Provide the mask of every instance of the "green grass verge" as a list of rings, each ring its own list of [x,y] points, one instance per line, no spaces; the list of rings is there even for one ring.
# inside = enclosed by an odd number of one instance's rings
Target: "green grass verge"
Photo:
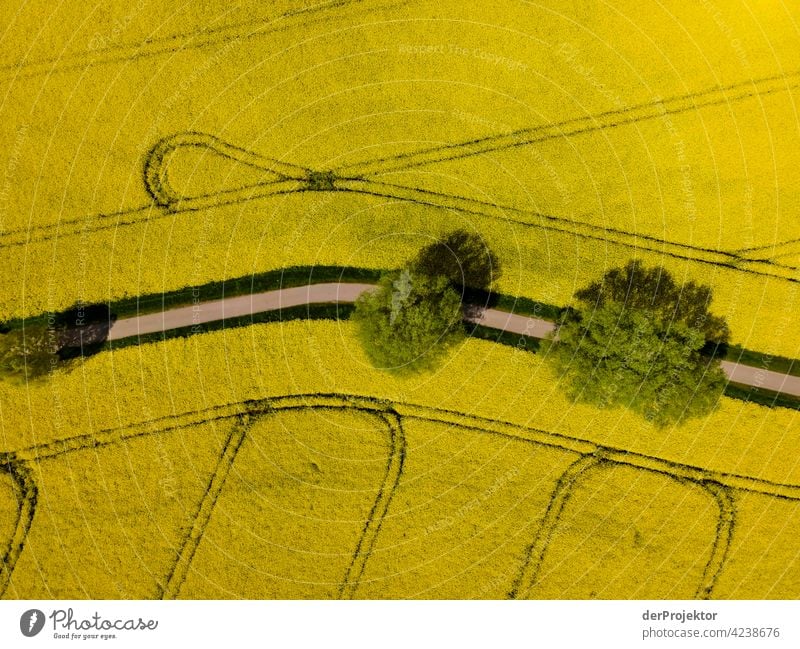
[[[376,283],[384,271],[364,268],[331,266],[302,266],[256,274],[167,292],[120,299],[106,304],[110,313],[118,319],[122,319],[215,300],[242,295],[247,295],[280,289],[329,282],[362,283]],[[30,318],[11,320],[3,324],[5,329],[14,329],[36,324],[46,324],[53,319],[54,314],[41,314]],[[55,314],[56,318],[64,314]]]
[[[468,336],[501,344],[532,353],[537,353],[546,342],[540,339],[533,338],[510,332],[501,331],[496,329],[470,323],[465,323],[465,330]]]
[[[730,345],[725,356],[725,360],[755,367],[767,370],[795,376],[800,376],[800,360],[771,355],[748,350],[737,345]]]
[[[376,283],[386,270],[335,266],[300,266],[241,277],[168,292],[121,299],[107,304],[109,312],[118,319],[127,318],[224,298],[326,282],[353,282]],[[259,323],[304,318],[310,319],[350,317],[352,305],[310,305],[270,312],[138,337],[104,344],[100,350],[187,336],[192,334]],[[479,302],[489,304],[494,308],[525,316],[558,322],[562,312],[561,307],[529,299],[500,294],[482,296]],[[777,372],[800,376],[800,360],[791,359],[748,350],[736,345],[730,345],[724,353],[724,359]],[[470,324],[467,330],[470,336],[536,352],[540,350],[545,342]],[[794,407],[798,400],[784,395],[776,399],[773,393],[755,388],[746,388],[747,394],[739,387],[731,387],[730,392],[740,398],[767,405],[789,403]],[[30,318],[14,320],[4,323],[3,328],[7,330],[51,322],[65,314],[42,314]]]
[[[255,294],[278,289],[330,282],[357,283],[377,283],[383,271],[363,268],[330,266],[309,266],[307,267],[293,267],[277,271],[273,271],[211,283],[162,294],[153,294],[116,301],[108,305],[118,319],[204,302],[242,295]]]
[[[800,410],[800,398],[751,386],[734,383],[729,383],[726,387],[724,392],[725,396],[770,407],[782,407]]]
[[[501,294],[495,296],[496,301],[491,307],[518,315],[538,318],[555,322],[560,319],[562,308],[558,306],[540,302],[524,297],[517,297]]]

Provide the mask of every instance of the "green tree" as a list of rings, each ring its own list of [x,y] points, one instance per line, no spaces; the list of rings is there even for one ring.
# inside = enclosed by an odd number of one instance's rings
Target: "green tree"
[[[0,377],[19,382],[23,382],[44,376],[54,369],[58,362],[57,351],[58,347],[55,334],[46,327],[39,325],[33,325],[12,330],[0,335]]]
[[[704,415],[713,410],[726,384],[726,378],[716,357],[702,353],[707,344],[726,345],[729,335],[727,324],[708,310],[712,297],[711,289],[691,282],[680,285],[662,268],[647,268],[631,261],[626,267],[609,271],[602,280],[576,293],[576,305],[565,312],[549,355],[574,399],[605,407],[628,407],[661,426]]]
[[[384,276],[376,290],[363,294],[356,302],[353,318],[360,339],[371,362],[378,367],[399,373],[405,373],[432,368],[447,352],[465,336],[460,298],[446,277],[433,277],[407,268]]]
[[[489,291],[492,285],[500,276],[501,271],[499,262],[495,255],[487,246],[481,237],[463,230],[456,230],[447,235],[444,239],[435,242],[422,249],[411,266],[418,272],[433,277],[446,277],[454,287]]]

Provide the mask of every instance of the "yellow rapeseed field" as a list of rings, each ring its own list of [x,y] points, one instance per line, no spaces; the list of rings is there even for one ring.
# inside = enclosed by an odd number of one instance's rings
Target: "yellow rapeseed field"
[[[215,467],[225,437],[223,427],[212,422],[186,430],[170,431],[147,437],[134,438],[98,448],[90,447],[32,462],[32,478],[37,487],[36,513],[5,593],[6,598],[58,599],[87,598],[137,599],[158,597],[186,530],[192,523],[196,509]]]
[[[400,378],[370,368],[348,322],[296,321],[219,332],[100,354],[42,384],[0,386],[2,404],[27,400],[29,409],[4,412],[1,447],[28,468],[40,494],[28,536],[5,597],[507,597],[798,597],[800,584],[792,522],[800,510],[795,411],[758,406],[725,398],[713,416],[672,429],[657,429],[626,411],[601,411],[567,402],[542,357],[476,339],[467,340],[436,373]],[[725,553],[711,548],[717,537],[730,540]],[[109,399],[92,398],[103,389]]]
[[[99,6],[34,0],[0,5],[0,288],[0,321],[301,265],[399,267],[434,238],[460,227],[482,235],[504,266],[498,291],[561,306],[608,269],[635,258],[714,288],[713,310],[730,323],[732,342],[759,352],[800,358],[800,190],[798,185],[800,52],[795,21],[779,0],[751,0],[748,12],[720,3],[667,0],[644,12],[640,2],[491,4],[483,0],[222,2],[111,1]],[[800,592],[798,412],[723,398],[716,413],[661,430],[625,410],[600,410],[568,401],[543,356],[469,338],[433,373],[398,378],[371,368],[348,322],[293,322],[249,327],[105,352],[28,385],[0,384],[0,592],[4,598],[378,598],[799,598]],[[162,144],[182,135],[194,144],[169,151]]]
[[[541,523],[554,485],[573,458],[571,454],[545,447],[532,447],[523,441],[482,434],[441,423],[410,419],[403,422],[409,451],[407,462],[391,508],[356,594],[360,597],[375,598],[390,596],[400,598],[506,598],[520,562]]]
[[[798,593],[797,562],[797,527],[800,522],[800,508],[795,501],[779,500],[755,494],[744,494],[736,500],[737,533],[733,538],[728,559],[718,581],[715,596],[720,598],[743,599],[751,597],[753,593],[759,593],[757,597],[780,599],[792,593],[791,597],[796,598]]]
[[[799,195],[794,179],[799,148],[796,110],[800,47],[783,3],[765,0],[750,14],[707,3],[666,2],[645,17],[633,0],[606,7],[510,4],[488,10],[483,2],[388,2],[243,4],[235,10],[214,1],[194,9],[144,1],[113,4],[101,13],[74,5],[55,9],[38,2],[0,16],[8,36],[0,132],[6,171],[0,239],[5,258],[0,317],[26,316],[72,305],[170,289],[297,264],[397,265],[436,234],[464,226],[485,235],[506,267],[500,290],[558,304],[568,302],[575,288],[635,256],[667,266],[679,279],[701,279],[715,286],[715,311],[729,318],[735,343],[767,353],[798,356],[800,341],[791,321],[797,307]],[[368,177],[373,196],[343,192],[296,193],[183,212],[153,207],[141,172],[148,153],[161,139],[191,130],[286,163]],[[269,175],[216,159],[213,150],[178,151],[169,162],[169,182],[188,195],[214,193],[263,180]],[[417,153],[433,147],[495,137],[484,147]],[[17,40],[23,27],[36,36],[27,47]]]
[[[350,570],[354,552],[383,481],[390,452],[390,429],[378,416],[346,411],[319,410],[281,412],[254,424],[242,444],[198,546],[185,580],[176,593],[185,598],[277,598],[336,598],[344,575]]]
[[[704,577],[704,571],[717,535],[718,509],[715,502],[702,488],[680,483],[674,478],[626,467],[612,465],[589,470],[575,488],[540,567],[538,577],[531,592],[532,596],[544,598],[576,598],[689,599],[695,597]]]

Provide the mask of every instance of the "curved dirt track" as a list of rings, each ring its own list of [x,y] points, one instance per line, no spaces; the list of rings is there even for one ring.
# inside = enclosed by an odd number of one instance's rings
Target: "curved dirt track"
[[[110,328],[107,340],[114,340],[154,333],[296,306],[327,303],[352,303],[364,292],[374,289],[376,285],[370,284],[341,282],[314,284],[204,302],[145,315],[117,320]],[[732,382],[800,397],[800,377],[794,376],[722,360],[722,369]],[[479,317],[469,319],[474,323],[495,329],[536,338],[544,338],[555,329],[554,322],[493,309],[485,309]]]

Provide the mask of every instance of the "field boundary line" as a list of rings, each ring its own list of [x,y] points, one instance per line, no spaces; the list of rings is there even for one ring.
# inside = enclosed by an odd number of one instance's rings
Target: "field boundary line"
[[[604,462],[602,453],[592,453],[581,457],[575,461],[562,473],[555,486],[549,500],[548,505],[534,540],[528,547],[525,553],[525,557],[516,577],[513,582],[508,594],[509,599],[525,599],[537,583],[541,567],[554,532],[557,527],[564,509],[572,494],[575,484],[585,472]]]
[[[709,88],[693,93],[642,103],[629,107],[571,119],[554,124],[548,124],[452,144],[433,147],[419,151],[378,158],[339,167],[335,172],[345,176],[370,176],[402,171],[425,165],[465,158],[533,144],[552,139],[570,137],[594,131],[617,127],[708,107],[722,105],[790,90],[800,87],[800,70],[788,73]]]
[[[713,481],[705,481],[697,483],[710,493],[714,498],[719,509],[719,515],[715,538],[710,557],[705,568],[701,583],[696,591],[695,599],[710,599],[719,577],[722,573],[729,553],[736,522],[736,512],[734,500],[729,490],[721,484]]]
[[[201,27],[194,31],[174,34],[137,43],[114,45],[104,48],[65,54],[59,57],[0,64],[0,80],[17,80],[34,78],[39,76],[76,71],[91,67],[118,62],[128,62],[168,54],[174,54],[193,49],[198,49],[266,36],[297,27],[296,21],[303,25],[329,22],[330,18],[323,15],[313,20],[304,20],[306,15],[361,4],[364,0],[329,0],[309,7],[287,11],[275,17],[263,17],[239,22],[212,29]]]
[[[201,541],[217,500],[223,488],[228,475],[251,423],[251,418],[247,415],[238,415],[233,428],[229,434],[215,468],[181,548],[178,552],[174,563],[168,574],[164,585],[159,591],[159,599],[176,599],[187,576],[194,555]]]

